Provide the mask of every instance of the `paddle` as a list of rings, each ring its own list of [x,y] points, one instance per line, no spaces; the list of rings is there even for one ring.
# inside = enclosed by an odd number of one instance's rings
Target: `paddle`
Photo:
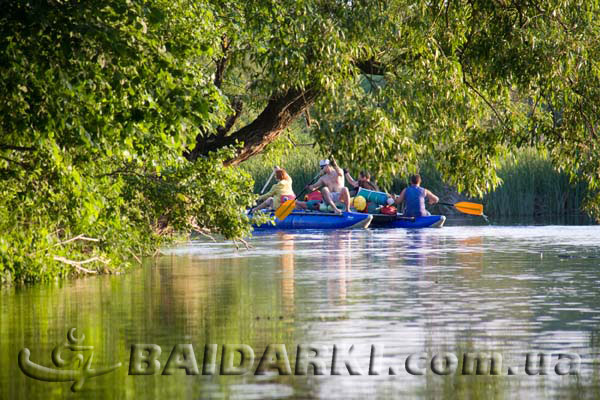
[[[271,181],[276,172],[277,166],[273,169],[273,170],[271,174],[263,187],[260,193],[262,195],[265,191],[268,185]]]
[[[483,215],[483,206],[482,204],[467,202],[449,203],[439,202],[436,204],[451,206],[455,208],[459,211],[466,214],[481,216]]]
[[[271,181],[275,174],[277,169],[278,169],[278,166],[275,166],[272,172],[267,180],[265,184],[260,192],[261,196],[264,193],[267,187]]]
[[[296,205],[296,199],[290,199],[281,204],[279,208],[275,211],[275,215],[279,220],[283,220],[295,209]],[[311,185],[320,177],[320,173],[318,173],[309,184],[304,187],[304,188],[296,198],[300,198],[305,193],[307,188]]]

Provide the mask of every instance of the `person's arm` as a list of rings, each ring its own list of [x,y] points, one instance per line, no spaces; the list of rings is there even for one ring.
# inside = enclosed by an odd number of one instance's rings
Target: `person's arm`
[[[255,201],[260,202],[261,202],[274,195],[277,189],[277,185],[280,183],[278,182],[274,184],[273,184],[269,191],[262,195]]]
[[[358,186],[358,182],[353,179],[350,175],[349,172],[345,171],[345,176],[348,181],[348,182],[353,188],[357,188]]]
[[[269,192],[267,193],[262,195],[258,198],[256,199],[256,203],[258,204],[262,202],[268,198],[272,194]]]
[[[426,196],[428,200],[430,205],[436,204],[439,200],[439,198],[430,191],[428,190],[426,190]]]
[[[332,155],[330,165],[333,167],[338,175],[338,176],[343,177],[344,175],[344,171],[338,165],[336,161]]]
[[[307,185],[308,190],[312,192],[313,191],[319,189],[322,185],[323,187],[323,178],[320,178],[315,184],[311,185]]]
[[[405,193],[406,189],[403,189],[399,196],[396,197],[395,201],[398,205],[403,203],[405,199]]]

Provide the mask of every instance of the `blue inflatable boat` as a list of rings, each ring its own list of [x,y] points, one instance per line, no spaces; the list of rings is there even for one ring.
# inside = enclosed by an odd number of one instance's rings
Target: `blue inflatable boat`
[[[383,228],[440,228],[445,224],[446,217],[442,215],[435,215],[419,217],[406,217],[401,214],[394,215],[372,214],[373,218],[370,227]]]
[[[350,229],[367,228],[373,219],[372,215],[364,213],[350,212],[344,212],[340,215],[315,211],[294,211],[283,220],[275,219],[275,224],[267,223],[258,226],[254,226],[254,230],[285,230],[308,229]]]

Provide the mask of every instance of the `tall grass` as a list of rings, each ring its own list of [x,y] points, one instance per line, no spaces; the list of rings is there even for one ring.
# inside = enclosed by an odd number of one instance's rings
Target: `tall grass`
[[[506,160],[498,172],[504,182],[495,190],[483,198],[486,205],[486,213],[495,216],[528,216],[551,215],[575,215],[581,213],[580,208],[586,193],[586,187],[585,183],[572,184],[566,174],[556,171],[553,167],[551,162],[545,154],[534,150],[525,150]]]
[[[285,169],[292,178],[294,192],[298,194],[315,176],[319,171],[319,160],[325,158],[320,152],[317,146],[306,145],[311,141],[307,136],[303,135],[296,139],[296,147],[289,143],[282,147],[268,149],[267,151],[241,164],[241,167],[251,174],[254,179],[255,183],[254,189],[255,193],[259,193],[272,172],[275,165]],[[277,182],[274,177],[266,190],[269,190],[270,186]]]
[[[419,166],[419,174],[422,179],[422,185],[429,190],[438,195],[442,195],[449,190],[448,185],[443,182],[440,172],[435,167],[431,160],[423,160]],[[409,185],[409,176],[397,176],[393,178],[391,186],[386,190],[390,193],[398,194]]]

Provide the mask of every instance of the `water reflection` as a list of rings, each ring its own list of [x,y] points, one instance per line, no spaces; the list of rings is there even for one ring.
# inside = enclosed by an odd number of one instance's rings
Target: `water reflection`
[[[457,264],[461,266],[460,272],[466,277],[470,279],[475,279],[480,278],[484,267],[484,246],[483,248],[484,238],[481,236],[474,236],[457,240],[457,247],[461,249],[456,256]]]
[[[278,233],[277,235],[280,243],[281,255],[281,259],[280,263],[281,269],[281,293],[283,304],[283,313],[287,316],[293,315],[295,310],[295,287],[294,264],[294,235],[283,233]]]
[[[352,231],[343,231],[333,235],[328,238],[330,251],[323,252],[322,261],[322,265],[327,269],[327,292],[330,305],[338,304],[341,305],[346,303],[348,291],[349,277],[352,267]]]
[[[600,320],[598,227],[473,227],[469,229],[451,227],[438,230],[407,231],[397,230],[284,233],[253,237],[250,251],[237,251],[231,243],[194,242],[178,248],[144,268],[123,276],[89,278],[65,283],[0,291],[0,398],[69,398],[69,384],[36,382],[24,376],[15,365],[19,348],[29,346],[35,361],[49,366],[52,348],[64,340],[67,328],[77,326],[96,347],[98,365],[127,364],[132,343],[157,343],[164,349],[160,359],[163,367],[174,344],[192,343],[201,365],[204,344],[246,343],[256,351],[256,365],[267,344],[285,343],[293,369],[297,343],[321,343],[331,350],[334,344],[355,344],[356,358],[365,374],[369,371],[370,344],[382,346],[380,376],[186,376],[184,372],[168,376],[130,377],[123,371],[90,380],[77,398],[372,398],[421,397],[436,398],[583,397],[597,398],[600,388],[597,361],[600,351],[598,328]],[[431,357],[449,352],[457,355],[459,372],[462,367],[460,354],[471,352],[500,352],[505,366],[522,366],[525,352],[532,351],[568,351],[582,356],[580,376],[504,376],[435,375],[431,371]],[[405,370],[405,360],[410,354],[426,354],[426,375],[414,377]],[[397,369],[398,375],[387,376],[389,365]]]

